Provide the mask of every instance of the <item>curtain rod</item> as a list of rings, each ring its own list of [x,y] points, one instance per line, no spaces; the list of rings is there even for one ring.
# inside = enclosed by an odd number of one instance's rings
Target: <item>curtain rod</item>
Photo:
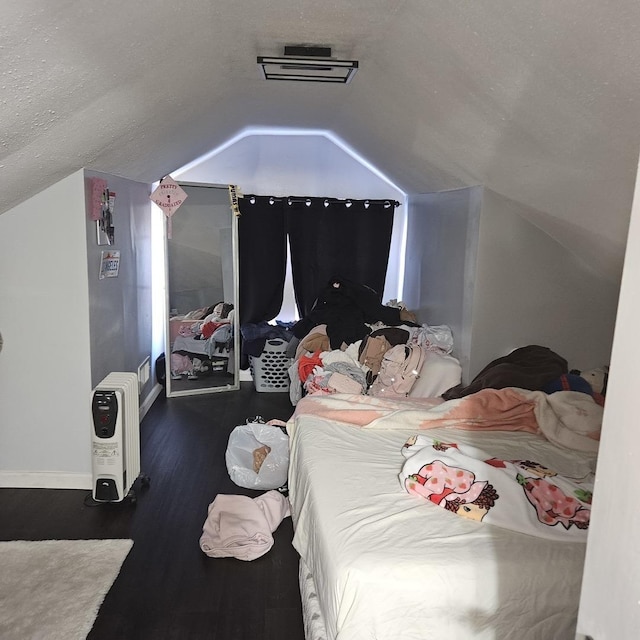
[[[365,203],[367,207],[370,204],[383,204],[387,203],[392,204],[397,207],[402,205],[399,201],[386,198],[382,199],[346,198],[346,199],[322,197],[318,196],[310,197],[288,196],[269,196],[269,204],[285,201],[290,205],[294,203],[309,203],[309,207],[312,200],[324,200],[326,206],[330,203]],[[224,190],[228,190],[230,185],[213,184],[183,181],[177,180],[177,183],[183,186],[192,186]],[[249,199],[259,197],[268,197],[266,196],[259,196],[255,194],[248,194],[240,197],[244,199]]]
[[[179,180],[175,181],[182,186],[195,187],[199,187],[213,189],[218,189],[228,191],[230,185],[225,185],[204,183],[184,181]]]
[[[346,207],[354,203],[363,203],[366,208],[371,204],[381,204],[389,207],[393,204],[396,208],[402,204],[396,200],[388,199],[362,199],[350,198],[342,199],[336,198],[316,197],[283,196],[281,197],[269,196],[269,204],[273,204],[276,202],[287,202],[288,205],[296,204],[306,204],[310,206],[313,200],[323,200],[326,207],[331,203],[344,203]],[[255,204],[256,197],[267,198],[267,196],[259,196],[252,194],[247,194],[241,198],[248,200],[251,204]]]

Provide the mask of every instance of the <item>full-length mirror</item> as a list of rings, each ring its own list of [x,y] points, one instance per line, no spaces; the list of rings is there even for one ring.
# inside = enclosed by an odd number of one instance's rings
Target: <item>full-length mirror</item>
[[[237,323],[238,280],[237,273],[237,222],[231,210],[228,186],[191,183],[179,183],[188,195],[184,202],[167,223],[166,246],[167,317],[166,340],[166,390],[168,396],[181,396],[239,389],[239,333]]]

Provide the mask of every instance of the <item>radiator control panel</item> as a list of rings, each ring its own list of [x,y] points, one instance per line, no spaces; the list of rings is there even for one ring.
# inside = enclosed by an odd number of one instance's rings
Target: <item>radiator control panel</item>
[[[110,438],[114,436],[115,432],[118,413],[118,401],[115,391],[96,390],[93,395],[92,408],[93,422],[95,435],[100,438]]]

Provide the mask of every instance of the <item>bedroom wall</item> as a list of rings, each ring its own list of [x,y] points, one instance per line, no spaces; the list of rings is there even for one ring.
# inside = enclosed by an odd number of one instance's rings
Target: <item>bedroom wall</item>
[[[473,292],[479,222],[482,200],[482,187],[473,187],[445,192],[408,196],[407,242],[403,299],[407,307],[417,312],[419,322],[431,325],[449,325],[454,339],[454,355],[460,360],[464,377],[468,373],[471,339],[471,303]]]
[[[114,212],[115,241],[113,246],[98,245],[96,239],[96,223],[85,215],[91,346],[91,383],[93,388],[111,371],[136,371],[145,358],[149,357],[153,369],[157,355],[152,353],[152,295],[151,226],[152,204],[149,199],[150,185],[102,173],[85,171],[85,180],[95,177],[106,178],[109,190],[116,193]],[[121,252],[118,278],[99,279],[101,251],[115,248]],[[142,389],[141,399],[143,403],[153,387],[156,375],[152,375],[149,381]]]
[[[533,344],[547,346],[568,360],[570,368],[589,369],[609,364],[619,289],[617,284],[602,278],[557,242],[526,219],[528,211],[521,205],[485,188],[479,230],[477,260],[473,298],[472,340],[470,356],[470,376],[475,376],[486,364],[518,347]]]
[[[0,486],[82,488],[90,485],[90,439],[89,435],[91,378],[87,262],[85,233],[84,174],[78,171],[0,216],[0,328],[5,342],[0,357]]]
[[[236,184],[244,194],[272,195],[327,196],[341,198],[389,198],[404,203],[404,193],[390,183],[387,179],[324,134],[273,134],[244,134],[228,145],[170,174],[177,180],[221,184]],[[404,204],[396,209],[390,259],[382,301],[399,298],[399,284],[403,272],[402,251],[406,213]],[[283,311],[293,318],[295,304],[290,294],[283,304]],[[289,273],[288,278],[291,294],[292,288]]]
[[[639,388],[638,362],[640,358],[640,343],[637,338],[640,314],[640,174],[637,180],[624,266],[611,363],[611,370],[601,438],[578,621],[578,631],[597,640],[609,638],[637,638],[640,627],[640,573],[637,569],[640,559],[638,540],[640,533],[640,511],[635,508],[635,492],[637,488],[637,470],[640,464],[640,431],[637,425],[638,410],[634,400]]]
[[[116,246],[122,252],[120,277],[98,281],[101,248],[96,243],[95,223],[88,222],[85,195],[85,172],[78,171],[0,217],[0,329],[5,343],[0,356],[0,487],[91,488],[90,425],[91,388],[111,370],[136,371],[140,360],[151,353],[151,228],[148,185],[103,175],[116,193]],[[141,397],[143,413],[161,389],[152,376]]]

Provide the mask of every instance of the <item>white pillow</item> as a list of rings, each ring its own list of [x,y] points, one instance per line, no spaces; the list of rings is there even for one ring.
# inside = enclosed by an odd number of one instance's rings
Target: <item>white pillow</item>
[[[461,383],[461,367],[459,361],[451,355],[447,355],[432,351],[427,351],[425,360],[419,376],[415,382],[409,394],[409,397],[420,397],[424,398],[437,397],[441,395],[450,388]]]

